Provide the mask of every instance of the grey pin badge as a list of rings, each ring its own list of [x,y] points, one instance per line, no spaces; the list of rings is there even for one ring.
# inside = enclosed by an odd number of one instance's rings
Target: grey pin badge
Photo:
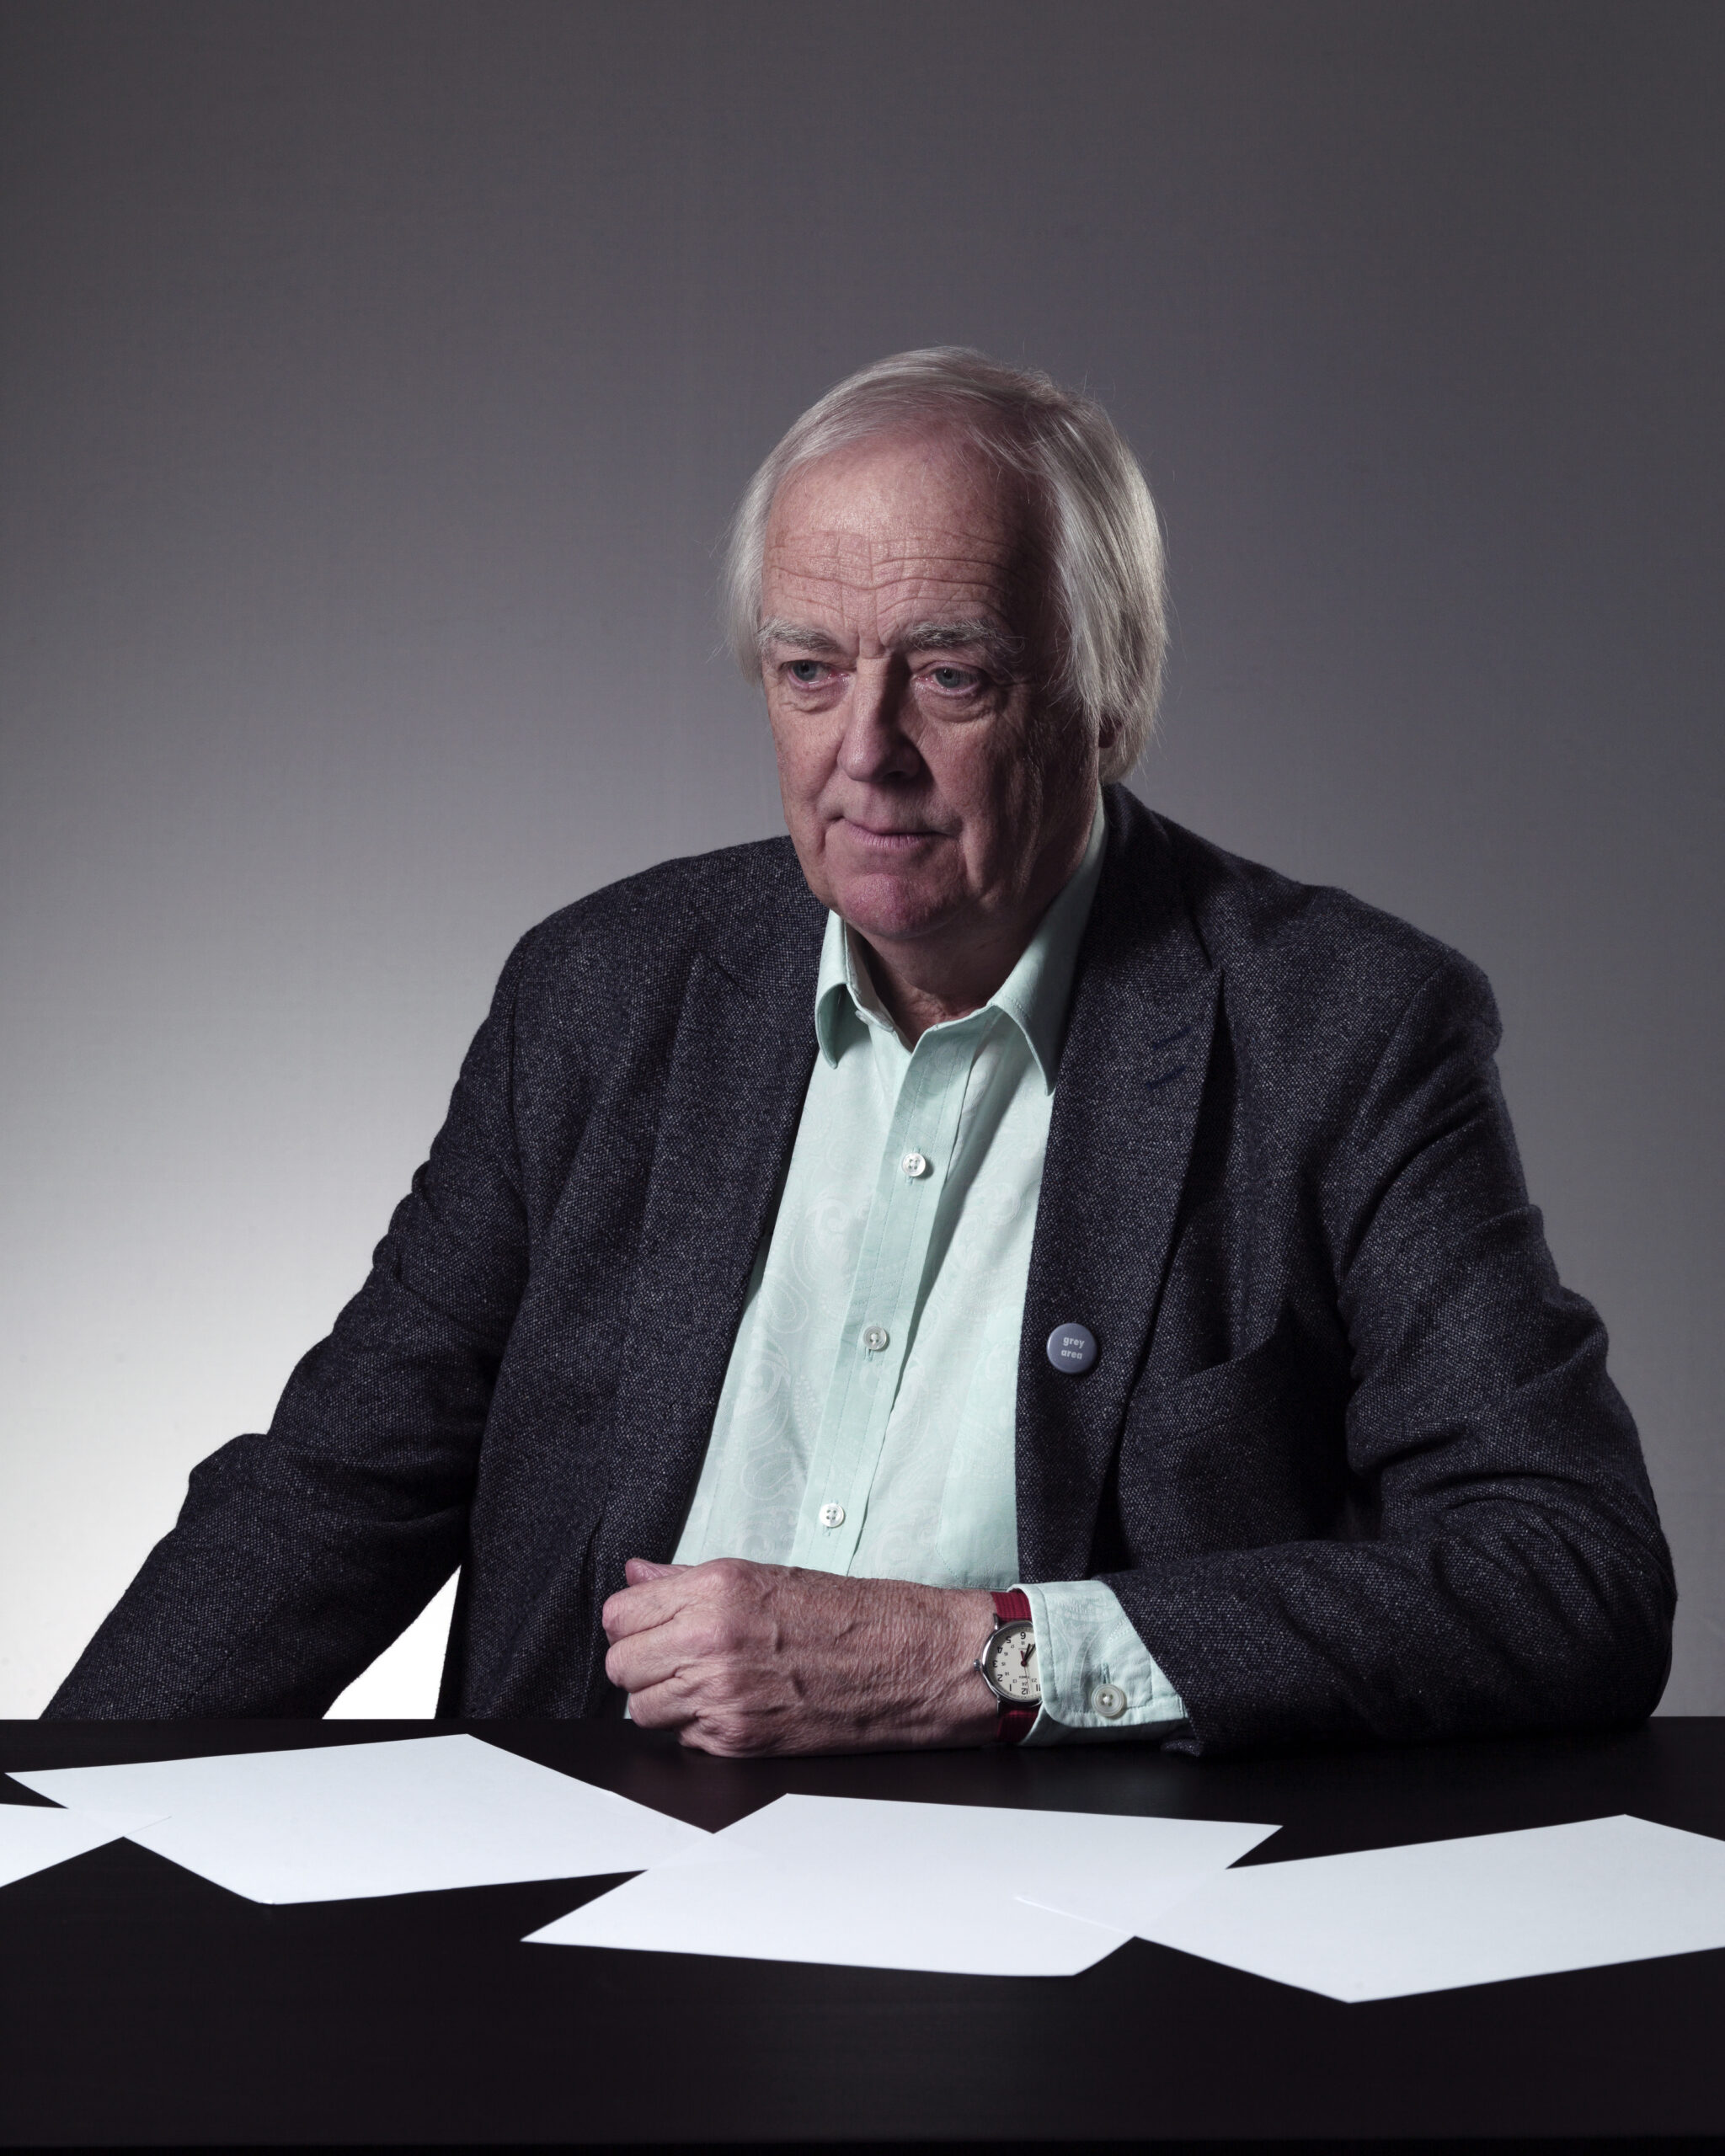
[[[1049,1362],[1058,1371],[1066,1374],[1080,1374],[1088,1370],[1097,1359],[1097,1348],[1094,1335],[1082,1324],[1065,1322],[1056,1326],[1047,1339],[1046,1352]]]

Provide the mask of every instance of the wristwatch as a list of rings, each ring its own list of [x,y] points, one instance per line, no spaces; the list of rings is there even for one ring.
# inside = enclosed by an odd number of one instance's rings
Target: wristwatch
[[[1041,1693],[1035,1633],[1028,1598],[1019,1589],[992,1594],[997,1619],[973,1666],[1000,1704],[996,1739],[1003,1743],[1017,1743],[1028,1733],[1040,1710]]]

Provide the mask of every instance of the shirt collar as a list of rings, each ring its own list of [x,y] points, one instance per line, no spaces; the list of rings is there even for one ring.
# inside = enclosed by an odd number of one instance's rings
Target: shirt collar
[[[1099,796],[1086,850],[1077,869],[1047,908],[1028,947],[984,1009],[999,1011],[1017,1026],[1033,1052],[1048,1091],[1053,1091],[1076,957],[1100,878],[1106,829]],[[820,1051],[830,1065],[837,1065],[843,1020],[852,1011],[872,1027],[895,1033],[841,917],[829,911],[816,985],[814,1022]]]

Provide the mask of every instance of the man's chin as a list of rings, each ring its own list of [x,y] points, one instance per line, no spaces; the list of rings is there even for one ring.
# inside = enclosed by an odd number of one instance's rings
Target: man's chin
[[[939,934],[961,910],[951,889],[935,889],[916,879],[883,872],[844,878],[838,883],[830,903],[848,925],[867,940],[888,945],[915,943]]]

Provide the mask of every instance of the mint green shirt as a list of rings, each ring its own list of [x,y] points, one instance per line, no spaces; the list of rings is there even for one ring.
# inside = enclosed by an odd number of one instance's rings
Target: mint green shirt
[[[1099,803],[1085,857],[1005,983],[979,1011],[930,1028],[908,1049],[880,1002],[839,915],[829,915],[816,991],[817,1058],[776,1214],[758,1255],[695,1497],[675,1558],[689,1564],[726,1556],[944,1587],[1004,1588],[1016,1582],[1015,1414],[1019,1339],[1037,1204],[1074,964],[1100,874],[1104,830]],[[1036,1629],[1044,1706],[1027,1742],[1137,1732],[1184,1717],[1183,1705],[1104,1584],[1087,1581],[1026,1587]]]

